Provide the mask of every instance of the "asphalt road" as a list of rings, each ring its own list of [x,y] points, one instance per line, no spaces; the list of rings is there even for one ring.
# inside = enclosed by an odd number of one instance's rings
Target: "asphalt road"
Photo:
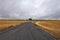
[[[53,36],[49,34],[43,30],[38,28],[37,25],[34,24],[30,22],[26,22],[20,25],[17,25],[17,27],[13,27],[2,32],[0,32],[0,40],[54,40]]]

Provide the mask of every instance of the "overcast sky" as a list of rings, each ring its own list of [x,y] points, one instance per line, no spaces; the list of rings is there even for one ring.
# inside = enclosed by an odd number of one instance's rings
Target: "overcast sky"
[[[30,18],[38,20],[60,20],[60,0],[0,0],[0,19],[26,19]]]

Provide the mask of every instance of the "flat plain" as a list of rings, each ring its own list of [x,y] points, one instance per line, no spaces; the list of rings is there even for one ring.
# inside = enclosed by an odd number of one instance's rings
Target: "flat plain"
[[[55,21],[51,20],[49,21],[41,21],[34,23],[36,24],[41,28],[55,37],[55,38],[60,40],[60,20],[53,20]]]
[[[0,20],[0,31],[2,31],[11,27],[13,27],[17,25],[19,25],[25,22],[31,22],[38,25],[39,28],[43,28],[41,29],[44,30],[52,35],[56,38],[58,38],[56,39],[60,38],[60,20],[47,20],[35,21],[31,21],[27,20],[29,21],[19,20]]]

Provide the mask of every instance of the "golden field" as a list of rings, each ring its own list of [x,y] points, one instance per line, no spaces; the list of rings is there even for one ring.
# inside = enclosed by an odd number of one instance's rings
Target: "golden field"
[[[38,28],[41,28],[49,33],[55,37],[55,38],[60,40],[60,21],[56,21],[58,20],[54,21],[41,21],[34,23],[36,24],[40,27]]]
[[[12,26],[18,25],[25,22],[26,21],[22,21],[10,20],[0,20],[0,31],[2,31]]]
[[[49,20],[45,21],[44,20],[42,21],[30,21],[33,23],[38,25],[40,29],[41,28],[43,30],[44,30],[52,35],[56,38],[60,38],[60,21],[47,21]],[[30,22],[28,21],[15,20],[0,20],[0,31],[4,30],[11,27],[13,24],[13,26],[18,25],[25,22]]]

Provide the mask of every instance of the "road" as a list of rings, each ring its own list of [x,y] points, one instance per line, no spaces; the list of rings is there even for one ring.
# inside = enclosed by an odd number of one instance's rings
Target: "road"
[[[23,23],[21,25],[17,25],[16,27],[13,27],[2,32],[0,32],[0,40],[54,40],[53,36],[43,30],[38,28],[37,25],[36,25],[31,22],[27,22]]]

